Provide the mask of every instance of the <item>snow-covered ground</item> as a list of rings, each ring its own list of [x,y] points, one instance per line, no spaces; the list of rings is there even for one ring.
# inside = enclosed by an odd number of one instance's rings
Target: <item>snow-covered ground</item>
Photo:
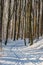
[[[10,40],[8,40],[8,42],[6,46],[5,46],[3,41],[2,47],[2,51],[0,53],[0,65],[43,65],[43,38],[40,38],[39,41],[37,41],[35,40],[33,45],[31,46],[29,46],[28,42],[27,42],[27,46],[24,45],[24,40],[19,39],[19,40],[14,41]],[[25,40],[27,41],[29,40]]]

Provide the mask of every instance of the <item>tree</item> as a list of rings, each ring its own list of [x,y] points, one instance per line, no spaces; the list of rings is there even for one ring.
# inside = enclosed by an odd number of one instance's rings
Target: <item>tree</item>
[[[24,12],[24,18],[25,16],[24,25],[24,31],[25,29],[24,33],[25,31],[24,36],[24,42],[26,47],[26,0],[25,1]]]
[[[43,0],[42,1],[42,12],[41,23],[41,37],[43,34]]]
[[[14,28],[15,26],[14,31],[14,41],[16,37],[16,29],[17,17],[17,0],[13,1],[15,2],[15,24]]]
[[[30,45],[34,44],[33,43],[32,32],[31,20],[31,16],[32,8],[32,0],[30,2],[30,13],[29,24],[29,32],[30,36],[29,34]]]
[[[7,44],[8,36],[8,30],[11,18],[10,12],[11,0],[9,0],[9,7],[8,18],[7,28],[6,32],[7,30],[6,34],[6,38],[5,45]]]
[[[19,37],[20,33],[20,29],[21,17],[21,0],[20,0],[19,11],[19,18],[18,29],[17,40]]]
[[[0,51],[2,51],[2,24],[3,12],[4,4],[4,0],[0,0]]]
[[[39,39],[39,25],[40,13],[40,1],[41,0],[37,1],[37,39]]]
[[[0,40],[2,43],[2,24],[3,12],[4,4],[4,0],[0,0],[0,5],[1,3],[0,8],[1,8],[0,11],[1,12],[0,15]]]

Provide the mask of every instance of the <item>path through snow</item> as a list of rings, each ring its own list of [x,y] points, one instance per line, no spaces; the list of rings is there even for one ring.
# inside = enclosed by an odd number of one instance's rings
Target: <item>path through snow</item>
[[[9,40],[6,46],[3,44],[2,46],[2,50],[3,48],[2,52],[0,52],[0,54],[3,56],[1,57],[0,58],[0,65],[43,65],[43,39],[42,39],[36,43],[34,43],[31,47],[29,46],[24,46],[24,44],[23,40],[19,40],[14,42],[15,41],[10,40],[10,42]]]

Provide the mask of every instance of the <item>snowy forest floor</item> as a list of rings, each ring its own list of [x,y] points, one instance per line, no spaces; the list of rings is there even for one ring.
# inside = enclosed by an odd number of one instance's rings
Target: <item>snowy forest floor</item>
[[[0,65],[43,65],[43,38],[40,38],[39,41],[36,42],[34,42],[34,44],[32,46],[29,46],[28,42],[27,42],[27,46],[24,45],[24,40],[19,39],[19,40],[13,41],[12,40],[8,40],[8,42],[6,46],[4,45],[4,42],[2,43],[2,51],[0,52]],[[28,41],[28,40],[27,41]]]

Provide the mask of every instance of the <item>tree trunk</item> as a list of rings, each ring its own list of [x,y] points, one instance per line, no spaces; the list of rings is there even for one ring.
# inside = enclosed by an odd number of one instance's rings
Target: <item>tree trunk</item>
[[[11,0],[9,0],[9,8],[8,19],[7,28],[6,32],[7,30],[6,34],[6,38],[5,45],[7,44],[8,36],[8,30],[10,23],[11,17],[10,13],[11,14],[10,10],[11,4]]]

